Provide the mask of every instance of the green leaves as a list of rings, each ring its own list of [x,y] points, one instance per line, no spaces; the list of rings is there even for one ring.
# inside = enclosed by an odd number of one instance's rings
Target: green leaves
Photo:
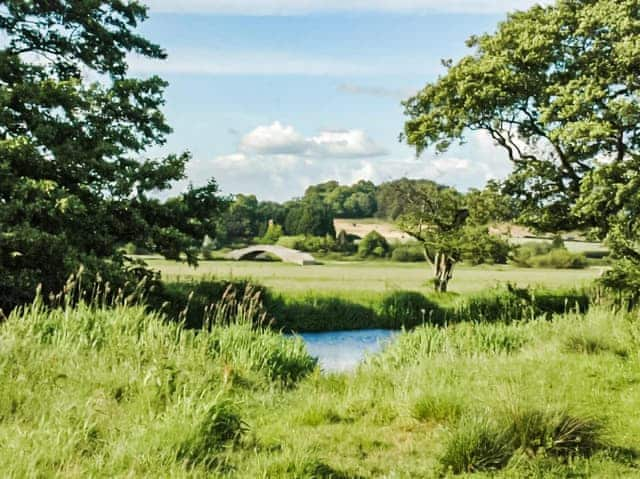
[[[640,14],[637,0],[560,0],[550,7],[536,6],[527,11],[514,13],[498,25],[497,32],[472,38],[467,44],[476,51],[448,68],[447,73],[405,103],[405,110],[408,117],[405,127],[406,140],[419,152],[432,147],[438,152],[446,151],[452,143],[463,141],[469,131],[485,131],[514,163],[514,171],[508,185],[508,193],[522,198],[526,221],[542,229],[568,228],[581,224],[580,218],[570,212],[581,193],[581,180],[597,166],[596,160],[606,156],[621,162],[627,155],[640,153],[640,139],[636,126],[640,117],[640,84],[637,80],[640,66]]]
[[[30,2],[7,0],[0,12],[0,33],[6,40],[0,50],[0,286],[10,293],[0,298],[0,307],[9,308],[33,294],[38,283],[43,283],[44,293],[57,290],[81,262],[93,264],[93,269],[121,270],[123,259],[117,249],[129,241],[174,259],[185,259],[191,264],[197,264],[196,251],[205,236],[215,237],[215,219],[225,204],[217,198],[217,185],[213,180],[200,188],[192,188],[178,197],[165,201],[150,198],[183,178],[189,153],[150,159],[143,158],[148,148],[164,144],[166,135],[171,131],[161,110],[166,82],[157,77],[142,79],[127,77],[127,56],[133,54],[159,59],[165,56],[161,48],[136,33],[135,29],[146,17],[146,8],[135,1],[110,0]]]

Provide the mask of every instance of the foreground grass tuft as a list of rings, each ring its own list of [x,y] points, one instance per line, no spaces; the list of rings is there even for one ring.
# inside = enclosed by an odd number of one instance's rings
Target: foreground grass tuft
[[[464,417],[458,425],[447,442],[445,451],[440,460],[445,469],[456,474],[467,472],[472,472],[498,470],[502,468],[507,464],[513,453],[509,435],[497,425],[486,419],[473,417]]]

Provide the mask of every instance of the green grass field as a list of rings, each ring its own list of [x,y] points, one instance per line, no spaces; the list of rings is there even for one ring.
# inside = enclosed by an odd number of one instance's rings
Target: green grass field
[[[460,324],[447,327],[424,326],[402,334],[382,354],[372,357],[353,374],[320,375],[302,344],[251,326],[251,305],[240,308],[237,314],[227,307],[216,310],[212,330],[196,334],[148,313],[141,307],[93,308],[82,305],[50,312],[38,307],[15,313],[0,326],[0,466],[1,477],[155,477],[311,479],[438,478],[459,474],[471,477],[522,478],[639,478],[640,418],[640,322],[637,313],[626,314],[595,308],[586,315],[561,315],[550,321],[536,320],[511,323]]]
[[[146,258],[150,266],[161,271],[163,278],[169,281],[208,277],[220,279],[251,279],[272,289],[276,292],[295,295],[313,292],[353,299],[359,296],[401,290],[431,293],[431,287],[427,284],[431,276],[431,270],[426,263],[400,263],[381,261],[357,262],[327,262],[321,265],[303,267],[279,262],[233,261],[202,261],[195,270],[185,264],[157,258]],[[579,270],[555,270],[520,268],[499,265],[471,267],[465,265],[456,268],[450,287],[451,292],[463,294],[477,292],[500,284],[511,283],[521,286],[543,286],[548,289],[584,286],[601,274],[604,268],[596,267]]]

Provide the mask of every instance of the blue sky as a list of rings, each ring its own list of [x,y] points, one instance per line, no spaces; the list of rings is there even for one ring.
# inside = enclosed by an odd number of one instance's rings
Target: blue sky
[[[529,7],[532,1],[466,0],[324,0],[149,0],[150,18],[140,30],[167,50],[169,57],[164,63],[131,58],[132,73],[142,76],[157,73],[168,81],[165,112],[174,131],[166,146],[150,153],[157,154],[187,150],[193,153],[187,180],[197,185],[214,176],[225,193],[255,193],[260,199],[285,200],[302,194],[308,185],[332,179],[348,184],[363,178],[377,182],[406,176],[433,179],[463,189],[482,186],[488,178],[504,176],[510,167],[503,154],[482,136],[471,136],[467,144],[437,156],[428,151],[418,160],[411,148],[398,142],[404,119],[400,102],[442,73],[441,58],[457,59],[468,52],[463,42],[471,35],[493,30],[509,9]]]

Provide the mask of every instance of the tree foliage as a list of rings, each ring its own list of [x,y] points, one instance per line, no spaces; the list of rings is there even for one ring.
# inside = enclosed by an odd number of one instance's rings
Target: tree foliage
[[[640,268],[639,220],[640,202],[638,173],[640,151],[640,4],[637,0],[557,0],[552,6],[535,6],[528,10],[514,13],[498,25],[497,32],[469,38],[468,45],[475,51],[454,64],[450,62],[446,73],[405,103],[408,120],[405,126],[406,140],[420,152],[428,147],[443,152],[453,143],[463,141],[470,132],[487,135],[506,152],[513,164],[513,172],[504,184],[504,191],[521,201],[520,220],[541,229],[555,231],[581,227],[595,227],[601,238],[606,238],[616,256],[626,265],[633,264]],[[615,277],[619,285],[622,273]]]
[[[410,116],[405,128],[406,138],[419,152],[430,146],[444,152],[453,142],[462,141],[470,130],[489,135],[505,151],[514,164],[514,170],[506,185],[509,192],[523,199],[523,218],[535,226],[553,230],[581,223],[572,209],[581,194],[582,180],[592,173],[602,158],[622,166],[630,156],[637,154],[640,143],[638,128],[640,117],[638,70],[640,66],[640,10],[637,0],[560,0],[550,7],[536,6],[527,11],[514,13],[499,25],[496,32],[470,38],[467,45],[476,51],[449,67],[446,74],[425,88],[406,103],[406,113]]]
[[[147,148],[163,144],[170,130],[161,111],[165,82],[159,78],[135,79],[127,76],[127,55],[134,54],[156,59],[165,58],[163,50],[136,33],[136,28],[146,17],[146,8],[137,2],[124,2],[117,0],[28,2],[17,0],[4,0],[0,12],[0,35],[4,36],[0,60],[0,271],[5,307],[10,306],[14,298],[29,296],[41,282],[46,292],[61,287],[68,275],[82,263],[98,271],[119,271],[125,259],[116,251],[120,245],[132,242],[175,259],[184,257],[195,264],[198,247],[205,234],[214,235],[214,217],[221,206],[214,180],[201,188],[193,188],[178,197],[163,202],[153,198],[152,192],[169,188],[173,181],[183,179],[188,153],[156,159],[143,159]]]

